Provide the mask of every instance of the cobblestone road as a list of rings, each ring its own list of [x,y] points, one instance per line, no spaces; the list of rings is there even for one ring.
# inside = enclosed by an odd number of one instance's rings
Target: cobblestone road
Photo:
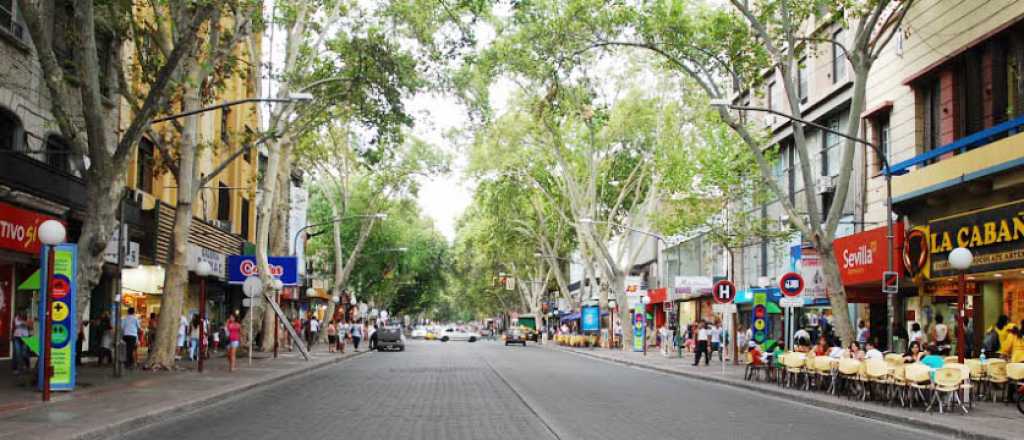
[[[238,439],[328,438],[333,439],[600,439],[882,439],[889,440],[935,438],[927,434],[731,388],[608,363],[576,355],[535,347],[506,347],[490,342],[474,343],[411,342],[406,352],[371,354],[225,401],[220,405],[133,433],[129,438],[146,440],[191,438]]]

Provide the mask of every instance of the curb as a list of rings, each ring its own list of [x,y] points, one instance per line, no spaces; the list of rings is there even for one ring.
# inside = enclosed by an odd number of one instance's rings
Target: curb
[[[808,400],[799,403],[810,405],[864,418],[899,424],[941,435],[950,436],[961,439],[984,440],[1013,440],[1014,438],[975,432],[955,427],[917,419],[898,414],[867,408],[860,408],[827,399],[823,399],[812,393],[807,394],[791,392],[775,387],[764,387],[746,382],[741,382],[712,375],[703,375],[656,366],[629,360],[612,358],[573,349],[555,347],[556,350],[600,360],[693,379],[697,379],[751,392],[761,392],[765,391],[784,392],[779,397],[786,396],[800,397]]]
[[[300,377],[333,365],[365,355],[371,351],[355,352],[350,355],[327,360],[296,371],[292,370],[283,371],[268,377],[222,390],[196,400],[174,404],[154,409],[138,416],[114,422],[110,424],[69,437],[69,440],[88,440],[114,438],[166,421],[215,405],[224,401],[225,396],[237,397],[241,394],[246,393],[275,384],[278,380]]]

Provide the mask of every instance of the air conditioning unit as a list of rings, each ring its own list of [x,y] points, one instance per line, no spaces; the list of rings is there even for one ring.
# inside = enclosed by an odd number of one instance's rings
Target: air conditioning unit
[[[833,176],[820,176],[817,180],[816,185],[818,194],[822,194],[831,193],[835,192],[835,184]]]
[[[216,227],[221,230],[225,232],[232,233],[232,226],[230,221],[220,220],[212,220],[211,223]]]

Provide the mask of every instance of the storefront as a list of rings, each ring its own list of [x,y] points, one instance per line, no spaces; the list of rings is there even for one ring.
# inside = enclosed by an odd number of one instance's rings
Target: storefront
[[[711,291],[714,281],[713,277],[695,276],[676,276],[674,282],[674,286],[669,298],[675,311],[677,328],[683,329],[701,320],[708,320],[713,318]]]
[[[668,309],[664,306],[668,303],[668,288],[660,288],[658,289],[651,289],[647,291],[649,301],[646,307],[646,312],[650,321],[649,326],[654,329],[662,328],[668,322],[666,313]]]
[[[14,316],[20,312],[24,312],[35,321],[36,309],[35,305],[38,298],[38,274],[34,284],[28,281],[39,268],[38,256],[42,245],[37,236],[38,226],[45,221],[57,218],[4,203],[0,203],[0,358],[11,358],[13,351],[13,330]]]
[[[834,251],[848,303],[851,304],[853,323],[855,327],[862,321],[868,326],[871,340],[882,349],[889,349],[891,338],[889,332],[888,295],[882,292],[883,275],[889,269],[887,227],[883,226],[833,240]],[[893,256],[892,271],[899,274],[901,290],[894,296],[897,328],[902,328],[902,322],[906,315],[903,311],[908,300],[917,296],[917,290],[910,286],[903,268],[903,262],[901,258],[904,234],[904,222],[896,222],[893,226]],[[897,332],[896,351],[905,349],[906,335],[901,331]]]

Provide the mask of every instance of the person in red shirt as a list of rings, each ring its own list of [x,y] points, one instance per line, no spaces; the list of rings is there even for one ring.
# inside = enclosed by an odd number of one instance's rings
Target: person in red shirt
[[[229,365],[229,371],[236,371],[236,353],[240,343],[240,338],[241,326],[233,314],[229,316],[226,326],[228,334],[227,356]]]
[[[759,346],[755,343],[751,342],[748,352],[751,358],[751,364],[755,366],[763,365],[762,357],[762,353]]]

